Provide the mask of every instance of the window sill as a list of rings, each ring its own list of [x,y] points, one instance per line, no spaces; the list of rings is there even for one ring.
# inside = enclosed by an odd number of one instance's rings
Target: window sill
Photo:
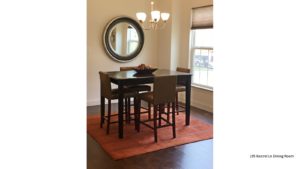
[[[201,89],[213,92],[213,88],[205,86],[194,84],[190,85],[195,88]]]

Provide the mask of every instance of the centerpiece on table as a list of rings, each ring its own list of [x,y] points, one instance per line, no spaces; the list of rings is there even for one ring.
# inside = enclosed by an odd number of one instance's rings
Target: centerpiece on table
[[[156,72],[157,68],[153,68],[149,65],[141,64],[133,69],[137,72],[136,75],[151,75],[155,70]]]

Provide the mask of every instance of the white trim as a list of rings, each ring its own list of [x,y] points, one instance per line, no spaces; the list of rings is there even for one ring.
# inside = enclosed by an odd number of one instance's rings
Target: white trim
[[[197,101],[199,100],[193,99],[191,97],[191,106],[207,111],[213,113],[213,107],[202,103],[202,102]],[[184,104],[185,102],[185,97],[180,97],[179,100],[183,102]]]
[[[189,66],[191,70],[191,72],[194,72],[194,66],[193,61],[194,63],[194,58],[195,50],[200,49],[213,50],[213,47],[211,46],[195,46],[195,30],[198,30],[196,29],[190,31],[190,51],[189,55],[190,53],[189,60]],[[201,84],[193,83],[193,79],[192,81],[192,86],[198,88],[204,89],[206,90],[213,91],[213,87],[212,86],[208,86]],[[206,28],[209,29],[214,29],[212,28]]]
[[[93,106],[101,104],[100,103],[100,99],[96,99],[94,100],[87,100],[87,106]]]
[[[213,87],[203,85],[192,83],[192,87],[197,88],[198,88],[209,91],[213,92]]]
[[[196,107],[203,110],[207,111],[211,113],[213,113],[213,108],[210,106],[205,105],[200,103],[201,102],[193,102],[192,100],[192,106],[195,107]]]

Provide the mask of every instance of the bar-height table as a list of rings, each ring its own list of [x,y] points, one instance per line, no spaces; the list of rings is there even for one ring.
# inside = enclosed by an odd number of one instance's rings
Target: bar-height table
[[[119,138],[123,138],[123,114],[119,112],[123,112],[123,101],[124,97],[123,93],[124,89],[124,85],[131,85],[144,84],[153,83],[155,77],[166,76],[177,76],[177,83],[183,85],[185,85],[186,90],[185,93],[185,100],[186,114],[185,118],[186,122],[186,126],[190,124],[190,109],[191,87],[191,78],[192,74],[168,70],[161,69],[157,69],[152,75],[143,75],[135,76],[136,72],[134,70],[126,71],[121,71],[107,72],[110,78],[112,83],[118,85],[119,93],[120,91],[118,102],[118,130]],[[101,114],[104,114],[104,97],[101,96]]]

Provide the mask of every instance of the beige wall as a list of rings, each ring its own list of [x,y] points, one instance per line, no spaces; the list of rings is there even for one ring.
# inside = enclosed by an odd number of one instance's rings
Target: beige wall
[[[110,20],[116,16],[125,15],[135,18],[135,13],[139,11],[145,11],[149,10],[149,0],[129,0],[118,0],[88,0],[87,27],[87,65],[87,105],[94,105],[99,104],[99,78],[98,71],[100,70],[105,71],[118,70],[120,66],[126,66],[137,65],[143,63],[163,68],[175,70],[177,66],[185,67],[189,67],[189,43],[190,21],[190,16],[191,8],[201,6],[212,4],[212,0],[164,0],[156,1],[158,4],[157,8],[162,11],[168,11],[171,13],[171,17],[164,29],[157,31],[144,31],[145,35],[145,43],[143,49],[137,58],[128,63],[119,63],[112,60],[107,56],[101,42],[103,29]],[[213,92],[208,91],[196,88],[192,88],[192,105],[206,110],[212,112],[213,110]]]
[[[87,105],[95,105],[99,104],[100,90],[99,86],[100,84],[98,71],[110,71],[119,70],[119,66],[130,66],[137,65],[143,63],[152,65],[156,67],[158,62],[157,56],[157,35],[155,32],[147,31],[144,32],[145,37],[145,41],[144,46],[140,54],[133,61],[126,63],[120,63],[113,60],[106,54],[102,44],[102,34],[106,25],[109,21],[115,17],[123,15],[129,16],[135,19],[135,12],[142,10],[147,10],[148,8],[146,1],[140,0],[130,0],[130,2],[127,0],[88,0],[87,3],[87,70]]]
[[[162,0],[161,6],[163,6],[166,8],[171,9],[172,22],[172,26],[163,31],[159,31],[159,41],[160,45],[158,49],[158,53],[159,59],[165,62],[160,64],[161,68],[167,68],[175,70],[177,66],[184,67],[190,67],[189,52],[190,54],[189,45],[190,28],[191,18],[191,8],[209,5],[213,3],[212,0],[172,0],[170,5],[170,0]],[[192,91],[191,104],[196,107],[206,110],[213,113],[213,92],[198,88],[192,87]],[[184,95],[180,95],[180,99],[184,102]]]

